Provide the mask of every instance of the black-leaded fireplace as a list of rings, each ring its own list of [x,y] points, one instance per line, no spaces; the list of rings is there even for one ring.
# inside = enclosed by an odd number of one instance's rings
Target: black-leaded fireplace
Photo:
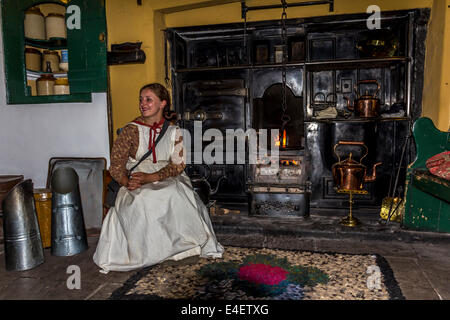
[[[257,164],[250,165],[251,179],[248,184],[250,208],[250,214],[267,215],[286,215],[309,216],[309,184],[307,180],[305,155],[304,150],[305,145],[304,132],[304,117],[303,108],[299,108],[303,103],[301,85],[295,82],[295,70],[286,73],[286,82],[285,93],[283,89],[283,83],[275,82],[283,77],[279,70],[265,70],[256,74],[254,80],[255,86],[260,89],[255,92],[252,113],[252,128],[259,130],[264,129],[270,130],[275,129],[279,131],[278,135],[267,135],[268,155],[272,155],[270,146],[275,146],[279,155],[274,159],[265,159],[262,154]],[[287,122],[283,124],[284,120],[283,115],[287,116]]]
[[[248,206],[249,214],[266,215],[307,216],[311,209],[348,208],[348,195],[337,193],[334,187],[331,167],[339,159],[334,153],[334,146],[340,141],[364,142],[369,151],[363,162],[369,169],[377,162],[383,162],[377,169],[377,179],[365,186],[369,194],[355,197],[354,210],[379,208],[382,199],[392,193],[395,180],[401,181],[396,186],[397,195],[402,195],[405,176],[405,167],[414,157],[414,147],[409,143],[401,163],[401,153],[412,123],[421,113],[421,104],[426,30],[430,12],[427,8],[406,11],[382,12],[382,26],[395,40],[396,50],[376,55],[370,49],[371,42],[366,23],[367,14],[358,14],[287,20],[284,39],[281,20],[269,21],[235,24],[166,29],[166,38],[170,45],[170,62],[167,66],[167,74],[171,76],[174,107],[179,116],[179,124],[193,135],[200,125],[202,134],[212,129],[226,137],[227,129],[256,130],[260,142],[265,138],[266,152],[258,153],[258,162],[251,163],[250,150],[254,147],[252,140],[246,139],[244,160],[234,146],[233,163],[223,160],[208,164],[202,160],[188,164],[187,173],[196,172],[206,177],[213,188],[220,182],[217,193],[210,197],[223,204]],[[374,95],[377,87],[358,83],[362,80],[372,80],[379,84],[380,114],[372,118],[361,117],[348,108],[348,100],[352,106],[362,94]],[[198,159],[198,154],[210,150],[213,143],[215,152],[229,152],[225,138],[206,138],[200,147],[191,145],[190,150],[191,160]],[[338,148],[343,158],[351,152],[357,162],[361,152],[348,144]],[[271,143],[278,144],[278,159],[271,158]],[[285,46],[287,60],[280,60],[280,52]],[[270,136],[270,129],[279,129],[279,136]],[[268,129],[269,135],[261,136],[260,129]],[[288,115],[289,121],[283,126],[283,114]],[[282,101],[285,91],[285,106]]]

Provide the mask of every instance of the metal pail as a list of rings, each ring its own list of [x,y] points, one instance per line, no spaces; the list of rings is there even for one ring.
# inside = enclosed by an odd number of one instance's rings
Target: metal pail
[[[60,167],[53,172],[51,179],[52,201],[51,240],[52,244],[51,249],[51,254],[57,256],[71,256],[85,251],[88,247],[81,200],[79,186],[79,178],[75,170],[70,167]]]
[[[44,259],[43,250],[33,194],[33,184],[30,178],[16,185],[6,196],[2,203],[3,209],[3,217],[4,239],[6,270],[11,271],[19,271],[31,269],[43,263]]]

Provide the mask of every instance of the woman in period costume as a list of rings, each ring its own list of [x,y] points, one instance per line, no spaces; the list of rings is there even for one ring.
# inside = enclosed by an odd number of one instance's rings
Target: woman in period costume
[[[98,244],[93,260],[105,273],[111,271],[126,271],[156,264],[166,260],[179,260],[192,256],[220,258],[224,249],[218,242],[214,233],[207,209],[193,189],[189,178],[184,172],[185,164],[183,158],[182,137],[180,128],[174,125],[169,125],[157,144],[155,144],[166,120],[163,116],[170,108],[170,95],[162,85],[155,83],[143,87],[140,91],[140,108],[141,116],[126,125],[114,143],[111,155],[110,173],[113,178],[122,185],[117,195],[114,207],[110,208],[104,220]],[[151,149],[152,153],[136,167],[128,179],[128,171]]]

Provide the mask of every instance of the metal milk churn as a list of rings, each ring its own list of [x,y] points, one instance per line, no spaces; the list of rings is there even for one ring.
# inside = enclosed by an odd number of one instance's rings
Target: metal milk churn
[[[60,167],[53,172],[51,179],[52,201],[51,238],[52,245],[51,248],[51,254],[57,256],[71,256],[85,251],[88,247],[79,187],[79,178],[75,170],[70,167]]]

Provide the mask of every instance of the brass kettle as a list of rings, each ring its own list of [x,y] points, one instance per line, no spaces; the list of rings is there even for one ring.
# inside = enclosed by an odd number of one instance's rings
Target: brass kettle
[[[357,98],[355,101],[353,107],[350,103],[350,101],[346,96],[342,97],[347,100],[347,109],[355,112],[356,116],[364,118],[378,117],[380,112],[380,99],[376,98],[380,89],[380,84],[375,80],[362,80],[357,82],[355,86],[355,91]],[[359,88],[358,88],[360,84],[373,84],[377,84],[377,90],[373,96],[368,94],[367,89],[364,95],[359,95]]]
[[[373,165],[372,174],[371,176],[367,176],[367,168],[361,162],[364,157],[368,155],[368,147],[362,142],[340,141],[334,146],[334,152],[338,158],[340,160],[332,166],[332,171],[335,187],[339,190],[344,190],[359,191],[363,190],[365,182],[371,182],[376,180],[376,167],[382,163],[380,162]],[[335,152],[338,145],[355,145],[364,147],[366,149],[366,153],[361,157],[360,162],[358,162],[352,159],[352,153],[350,153],[349,158],[341,161],[340,156]]]

